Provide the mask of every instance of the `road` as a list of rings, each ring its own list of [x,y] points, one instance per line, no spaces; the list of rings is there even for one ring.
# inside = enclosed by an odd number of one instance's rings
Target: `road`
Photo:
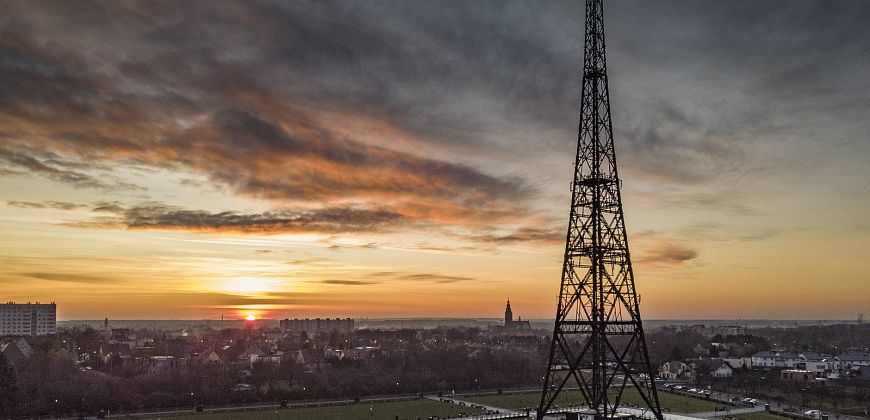
[[[436,401],[441,401],[456,404],[463,404],[470,407],[475,406],[481,407],[488,412],[496,413],[498,414],[485,414],[467,417],[464,418],[471,419],[484,420],[497,419],[520,418],[525,417],[525,413],[499,407],[490,406],[463,400],[458,398],[433,395],[427,395],[425,398]]]

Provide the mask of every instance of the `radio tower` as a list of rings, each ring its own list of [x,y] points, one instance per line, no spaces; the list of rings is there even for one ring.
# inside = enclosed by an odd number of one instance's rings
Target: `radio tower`
[[[647,415],[662,419],[642,326],[625,228],[613,138],[606,65],[602,0],[587,0],[580,123],[572,193],[572,199],[558,304],[548,366],[537,416],[539,420],[547,413],[562,390],[568,387],[578,387],[585,401],[588,413],[598,419],[612,418],[628,393],[638,393]]]

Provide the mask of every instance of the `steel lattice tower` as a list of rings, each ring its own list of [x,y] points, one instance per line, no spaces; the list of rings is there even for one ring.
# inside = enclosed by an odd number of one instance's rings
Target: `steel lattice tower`
[[[602,0],[586,0],[586,10],[581,112],[569,224],[567,235],[558,305],[547,371],[536,418],[541,419],[565,387],[579,387],[589,411],[597,418],[610,418],[622,403],[624,392],[638,392],[650,415],[662,419],[643,331],[625,227],[614,147],[606,65]]]

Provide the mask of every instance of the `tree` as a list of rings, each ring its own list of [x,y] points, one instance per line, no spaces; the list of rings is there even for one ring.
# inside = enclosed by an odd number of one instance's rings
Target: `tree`
[[[712,346],[709,349],[708,356],[712,358],[716,358],[719,357],[720,351],[718,347]]]
[[[671,360],[674,361],[679,361],[683,360],[683,353],[679,346],[674,346],[671,352]]]
[[[17,384],[17,380],[15,372],[12,366],[6,359],[4,354],[0,352],[0,413],[12,413],[16,406],[16,398],[18,389]]]

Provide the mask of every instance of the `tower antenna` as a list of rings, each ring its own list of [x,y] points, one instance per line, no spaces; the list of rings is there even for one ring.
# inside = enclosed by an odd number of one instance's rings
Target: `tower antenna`
[[[656,390],[640,315],[624,220],[614,147],[605,50],[602,0],[586,0],[584,56],[580,120],[571,205],[558,304],[549,358],[537,418],[543,419],[562,390],[569,385],[579,388],[589,415],[599,419],[613,418],[623,401],[624,394],[630,389],[636,390],[644,407],[657,419],[663,418]]]

